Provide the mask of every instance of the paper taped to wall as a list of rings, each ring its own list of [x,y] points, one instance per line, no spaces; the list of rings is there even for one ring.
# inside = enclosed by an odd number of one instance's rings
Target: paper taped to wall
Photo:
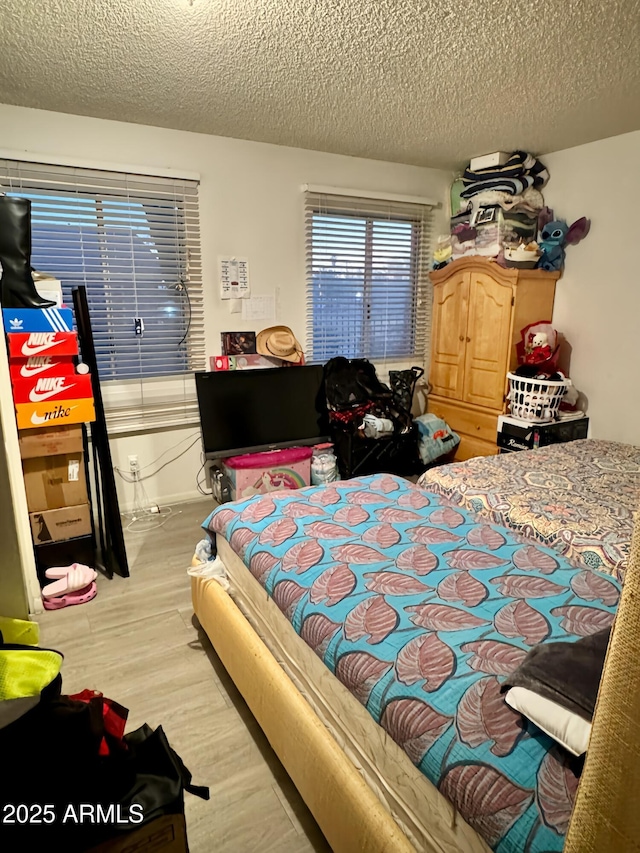
[[[268,295],[264,296],[254,296],[242,301],[242,316],[243,320],[265,320],[267,321],[275,319],[275,295]]]

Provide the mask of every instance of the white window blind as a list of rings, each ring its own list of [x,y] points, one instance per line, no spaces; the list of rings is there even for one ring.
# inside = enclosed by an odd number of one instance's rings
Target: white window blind
[[[314,360],[323,361],[339,355],[349,358],[362,357],[384,362],[426,358],[431,310],[431,296],[429,276],[431,207],[427,205],[371,199],[308,191],[305,195],[307,263],[307,345]]]
[[[26,197],[32,200],[32,267],[61,279],[65,304],[72,306],[71,290],[82,283],[86,288],[101,380],[143,379],[182,374],[205,367],[204,328],[197,181],[14,161],[0,159],[0,190],[10,195]],[[144,321],[144,335],[136,336],[135,318]]]

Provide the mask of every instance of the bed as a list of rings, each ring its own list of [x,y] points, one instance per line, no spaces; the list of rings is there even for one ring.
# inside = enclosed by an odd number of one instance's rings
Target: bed
[[[420,476],[419,484],[424,490],[447,498],[456,505],[466,507],[488,520],[526,535],[564,555],[574,566],[595,568],[623,580],[628,560],[634,514],[640,499],[640,448],[613,442],[586,439],[528,451],[477,458],[432,469]]]
[[[227,593],[215,579],[193,578],[194,610],[217,651],[335,850],[400,851],[539,853],[562,850],[578,782],[574,767],[544,734],[507,707],[500,690],[501,678],[513,671],[532,645],[546,639],[575,640],[612,623],[619,592],[618,581],[586,566],[577,567],[560,554],[518,533],[474,518],[473,512],[388,474],[298,491],[258,497],[218,508],[204,524],[215,536],[231,587]]]

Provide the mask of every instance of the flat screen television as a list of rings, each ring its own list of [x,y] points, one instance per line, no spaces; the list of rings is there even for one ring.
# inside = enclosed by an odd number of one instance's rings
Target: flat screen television
[[[196,372],[195,377],[205,457],[210,459],[301,445],[311,445],[328,440],[329,431],[322,365],[305,365],[295,367],[209,372]]]

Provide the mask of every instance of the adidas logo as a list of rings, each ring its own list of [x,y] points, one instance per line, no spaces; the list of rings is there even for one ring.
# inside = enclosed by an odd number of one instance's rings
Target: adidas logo
[[[14,318],[9,320],[10,326],[10,331],[18,331],[23,329],[23,319]]]

